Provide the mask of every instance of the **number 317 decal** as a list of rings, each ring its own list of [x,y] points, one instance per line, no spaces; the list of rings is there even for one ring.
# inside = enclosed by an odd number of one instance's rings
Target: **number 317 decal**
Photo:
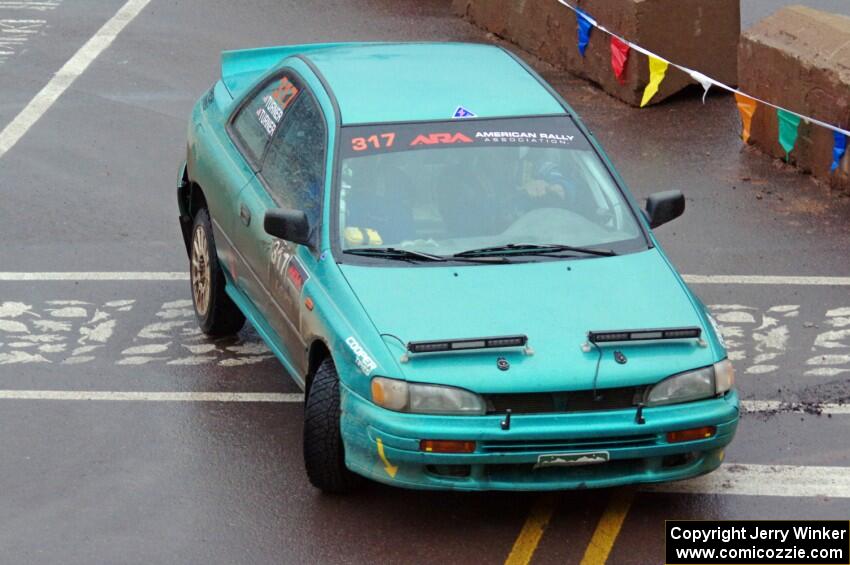
[[[363,151],[370,148],[379,149],[392,147],[395,139],[395,133],[391,132],[375,135],[371,135],[367,137],[356,137],[351,139],[352,146],[352,150],[357,151]]]

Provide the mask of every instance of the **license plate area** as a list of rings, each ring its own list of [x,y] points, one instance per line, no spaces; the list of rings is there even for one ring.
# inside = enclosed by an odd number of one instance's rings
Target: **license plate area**
[[[591,451],[587,452],[578,452],[558,454],[540,454],[534,468],[565,467],[570,467],[594,465],[607,463],[610,460],[609,451]]]

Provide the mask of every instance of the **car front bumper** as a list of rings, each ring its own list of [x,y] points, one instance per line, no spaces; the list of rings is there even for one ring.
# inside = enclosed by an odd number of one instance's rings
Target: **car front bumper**
[[[685,479],[708,473],[721,465],[724,447],[733,439],[739,418],[739,398],[734,390],[719,398],[683,404],[643,409],[645,424],[636,424],[634,409],[624,410],[528,415],[513,415],[510,430],[501,430],[502,415],[476,416],[441,416],[404,414],[383,409],[341,385],[342,430],[348,469],[379,482],[407,488],[456,490],[549,490],[609,487],[629,484],[661,482]],[[535,468],[539,455],[580,453],[606,451],[611,459],[606,463],[581,466]],[[476,442],[476,452],[464,454],[429,453],[420,451],[421,439],[471,440]],[[696,428],[716,425],[716,434],[710,438],[671,444],[666,441],[666,432]]]

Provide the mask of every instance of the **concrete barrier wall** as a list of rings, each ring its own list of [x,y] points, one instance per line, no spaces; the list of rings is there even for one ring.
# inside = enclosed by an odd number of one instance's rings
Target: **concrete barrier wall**
[[[850,17],[827,13],[800,6],[792,6],[781,10],[759,22],[742,34],[739,52],[740,87],[743,91],[791,110],[846,129],[850,129]],[[831,130],[801,122],[796,146],[791,154],[791,161],[801,169],[829,182],[834,187],[850,191],[850,158],[845,157],[839,170],[834,174],[830,173],[834,138]],[[776,112],[771,108],[761,105],[753,117],[750,142],[772,155],[784,159],[786,153],[779,144]]]
[[[641,46],[673,61],[698,70],[716,79],[731,85],[737,84],[737,52],[740,29],[740,0],[579,0],[574,2],[607,28]],[[474,23],[520,46],[546,61],[599,84],[607,92],[632,105],[639,105],[645,87],[649,79],[647,57],[634,52],[629,55],[625,84],[620,84],[611,70],[609,36],[594,30],[584,58],[578,53],[576,15],[555,0],[453,0],[453,10]],[[685,74],[671,68],[652,103],[657,103],[674,94],[693,82]]]

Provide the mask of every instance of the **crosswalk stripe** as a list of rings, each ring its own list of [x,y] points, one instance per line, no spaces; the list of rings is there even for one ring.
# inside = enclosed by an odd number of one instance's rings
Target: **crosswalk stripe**
[[[643,491],[652,492],[784,497],[850,498],[850,467],[773,465],[728,463],[708,475],[685,481],[666,483],[644,487]]]

